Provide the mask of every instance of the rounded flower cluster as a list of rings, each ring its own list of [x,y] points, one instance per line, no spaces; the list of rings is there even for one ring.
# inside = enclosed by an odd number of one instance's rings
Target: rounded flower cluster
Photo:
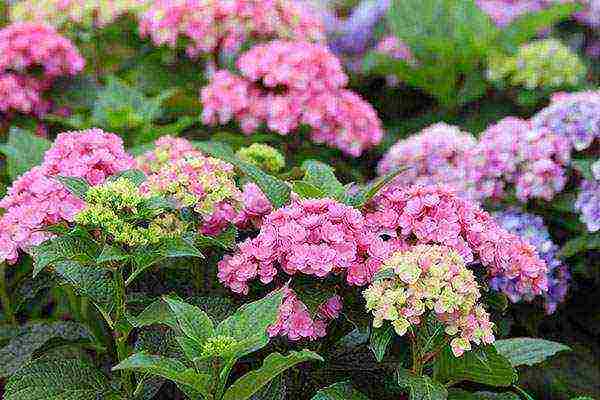
[[[12,21],[42,21],[58,28],[70,22],[82,25],[88,27],[102,27],[109,24],[122,15],[128,13],[135,13],[142,10],[146,0],[26,0],[17,2],[10,8],[10,16]]]
[[[594,141],[600,137],[600,91],[585,91],[573,93],[558,93],[553,95],[551,99],[551,104],[537,113],[532,119],[532,125],[535,127],[544,127],[550,129],[556,134],[564,136],[570,140],[575,150],[580,151],[590,147]]]
[[[19,250],[25,251],[49,238],[50,234],[42,231],[43,227],[65,221],[72,221],[77,212],[83,208],[84,204],[81,200],[70,194],[54,177],[58,175],[85,178],[92,184],[100,183],[107,176],[129,169],[133,166],[133,159],[124,151],[121,139],[116,135],[98,130],[69,132],[58,135],[57,139],[53,145],[46,153],[45,159],[41,166],[32,169],[16,180],[8,190],[7,196],[0,201],[0,207],[6,210],[0,218],[0,262],[7,261],[12,264],[17,261]]]
[[[570,161],[571,146],[568,138],[555,133],[547,128],[532,128],[530,122],[515,117],[507,117],[486,129],[472,153],[468,155],[469,165],[467,170],[469,174],[469,181],[475,185],[475,193],[482,198],[492,197],[499,198],[503,196],[507,183],[516,186],[516,195],[519,200],[524,202],[533,197],[551,200],[555,194],[563,189],[567,181],[566,168]]]
[[[220,335],[215,337],[211,337],[206,340],[202,346],[201,357],[215,357],[226,356],[229,352],[233,350],[238,341],[233,337],[222,335]]]
[[[22,73],[33,67],[41,67],[45,78],[53,78],[64,75],[75,75],[83,69],[85,62],[73,44],[66,38],[62,36],[53,28],[44,24],[29,22],[16,22],[0,30],[0,70],[7,70]]]
[[[202,233],[213,234],[218,233],[234,220],[240,207],[241,194],[234,181],[234,170],[232,165],[214,158],[200,156],[184,158],[166,165],[158,172],[149,176],[142,186],[142,190],[146,193],[173,198],[181,208],[187,207],[192,208],[203,218]]]
[[[137,164],[137,168],[149,175],[150,174],[159,172],[164,166],[188,157],[200,157],[204,155],[199,151],[195,150],[191,142],[183,138],[177,138],[170,136],[162,136],[154,142],[154,149],[146,152],[136,159]]]
[[[580,192],[575,203],[575,210],[581,213],[581,219],[586,225],[589,232],[596,232],[600,230],[600,159],[593,164],[592,169],[594,180],[584,180],[581,184]]]
[[[517,235],[535,247],[539,255],[546,263],[548,270],[548,291],[544,295],[546,312],[551,315],[556,309],[557,305],[565,300],[570,279],[570,274],[567,266],[557,258],[558,247],[553,241],[541,217],[514,209],[508,210],[496,213],[493,216],[503,228]],[[492,279],[491,285],[494,289],[507,293],[512,293],[512,298],[518,298],[519,295],[515,289],[515,282],[505,277]]]
[[[489,344],[494,342],[493,327],[488,314],[478,301],[480,297],[479,289],[473,273],[468,269],[459,254],[452,249],[434,245],[420,245],[403,252],[397,252],[384,262],[382,270],[389,269],[393,271],[393,278],[379,280],[370,285],[364,292],[367,310],[372,312],[374,317],[373,327],[381,327],[384,321],[390,321],[396,333],[403,337],[412,326],[418,326],[428,313],[433,313],[445,326],[445,333],[453,338],[450,344],[456,358],[471,349],[471,344]]]
[[[195,57],[203,53],[211,53],[224,51],[229,53],[238,51],[248,39],[260,39],[283,38],[319,41],[324,40],[324,30],[321,21],[306,3],[300,1],[282,0],[234,0],[230,1],[224,0],[203,1],[199,0],[158,0],[151,3],[147,11],[140,17],[140,31],[143,36],[150,36],[155,44],[160,45],[166,44],[172,47],[176,46],[179,38],[185,38],[188,44],[187,52],[190,57]]]
[[[489,279],[506,278],[515,283],[513,292],[507,293],[513,301],[542,294],[547,291],[547,268],[544,261],[538,255],[534,247],[513,234],[500,227],[489,214],[473,203],[456,195],[453,190],[442,186],[417,186],[406,188],[389,187],[375,198],[365,216],[367,228],[380,235],[385,234],[405,241],[410,244],[438,244],[455,249],[467,263],[478,263],[486,267]]]
[[[364,231],[364,220],[361,214],[355,209],[330,199],[306,199],[274,211],[265,217],[258,235],[241,243],[237,252],[231,256],[226,256],[218,265],[218,279],[236,293],[247,294],[249,289],[248,282],[258,277],[265,284],[271,282],[278,273],[277,266],[289,275],[300,273],[322,278],[332,273],[338,274],[344,273],[348,284],[363,285],[369,281],[387,255],[398,248],[397,242],[380,240]]]
[[[545,39],[531,42],[520,47],[514,56],[496,55],[489,60],[487,75],[490,81],[511,86],[522,86],[528,89],[544,88],[548,89],[569,86],[575,86],[584,80],[587,72],[586,67],[577,55],[559,41],[554,39]]]
[[[306,42],[273,41],[263,45],[258,45],[241,55],[237,63],[241,76],[222,70],[216,72],[210,84],[203,89],[201,95],[203,106],[203,122],[207,124],[224,124],[233,119],[237,120],[246,134],[252,134],[263,122],[270,129],[285,136],[303,124],[311,127],[311,140],[338,148],[351,155],[358,156],[364,150],[379,143],[383,135],[381,124],[374,109],[356,94],[344,88],[348,80],[338,59],[323,45]]]
[[[46,84],[38,79],[24,75],[9,73],[0,73],[0,113],[4,113],[17,112],[27,114],[42,115],[48,111],[50,105],[49,102],[42,98],[42,92],[48,88]]]
[[[338,318],[340,312],[343,307],[340,296],[336,295],[332,297],[322,304],[317,311],[315,316],[313,317],[305,304],[300,301],[292,289],[286,289],[283,302],[279,309],[277,321],[267,329],[270,337],[279,336],[286,336],[293,341],[304,339],[314,340],[326,336],[326,327],[331,320]]]
[[[270,201],[258,186],[254,183],[247,183],[243,186],[242,195],[242,200],[243,208],[237,215],[234,221],[235,225],[240,229],[251,228],[251,227],[260,228],[262,224],[264,217],[273,211],[273,207]]]
[[[285,166],[285,158],[278,150],[268,145],[259,143],[254,143],[247,147],[243,147],[237,151],[236,155],[241,159],[254,165],[270,173],[279,173]]]
[[[468,184],[467,179],[466,154],[476,146],[476,140],[470,133],[464,132],[457,127],[442,123],[437,123],[423,130],[417,134],[401,140],[392,146],[380,161],[377,170],[380,175],[384,175],[398,168],[407,167],[408,169],[395,178],[393,184],[400,186],[405,186],[413,184],[432,184],[445,183],[453,187],[463,195],[467,196]]]

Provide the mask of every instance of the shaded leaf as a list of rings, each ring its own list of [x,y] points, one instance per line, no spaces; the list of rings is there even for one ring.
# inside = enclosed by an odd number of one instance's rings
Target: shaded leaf
[[[388,347],[395,333],[393,328],[390,323],[380,328],[374,328],[371,333],[369,340],[369,347],[372,351],[377,361],[380,362],[382,361],[386,353]]]
[[[448,397],[448,393],[445,387],[440,383],[433,380],[429,377],[425,375],[421,376],[414,375],[409,371],[400,367],[397,371],[398,386],[407,389],[410,400],[443,400]]]
[[[0,152],[4,154],[6,158],[6,164],[8,175],[12,181],[42,162],[45,152],[50,148],[51,144],[48,140],[35,135],[28,131],[14,127],[13,126],[9,131],[7,143],[0,145]]]
[[[366,396],[357,390],[353,388],[351,382],[339,382],[322,389],[321,389],[313,396],[311,400],[369,400]]]
[[[542,339],[534,338],[509,338],[495,341],[494,345],[499,354],[507,358],[513,367],[523,365],[527,365],[531,366],[541,362],[557,353],[557,352],[570,350],[569,347],[563,344]]]
[[[164,301],[168,304],[177,319],[181,331],[189,338],[193,339],[201,344],[205,342],[209,338],[214,336],[214,328],[213,323],[208,315],[197,307],[187,303],[168,297],[163,297]]]

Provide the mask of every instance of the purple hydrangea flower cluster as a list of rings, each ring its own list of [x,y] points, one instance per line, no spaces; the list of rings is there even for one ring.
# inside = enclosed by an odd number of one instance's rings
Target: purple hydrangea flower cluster
[[[600,159],[592,165],[592,173],[595,180],[583,180],[581,186],[579,194],[575,204],[575,209],[581,213],[581,220],[586,224],[587,228],[590,232],[596,232],[600,230]]]

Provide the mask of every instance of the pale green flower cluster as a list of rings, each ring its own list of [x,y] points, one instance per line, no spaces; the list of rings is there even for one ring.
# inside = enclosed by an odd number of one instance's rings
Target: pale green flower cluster
[[[202,357],[217,357],[228,354],[233,349],[237,342],[235,338],[228,336],[221,335],[209,338],[203,345],[202,352]]]
[[[520,47],[515,55],[511,56],[499,55],[492,56],[489,61],[487,76],[490,81],[512,86],[522,86],[528,89],[545,88],[547,89],[578,85],[584,80],[588,70],[579,57],[566,46],[556,39],[545,39],[531,42]]]
[[[239,158],[260,168],[270,173],[279,173],[285,166],[285,159],[281,152],[274,148],[268,145],[259,143],[255,143],[247,147],[243,147],[236,153]]]
[[[10,17],[13,22],[33,21],[44,22],[57,28],[59,28],[67,24],[72,23],[88,27],[96,26],[101,27],[109,24],[119,17],[124,14],[138,14],[146,9],[148,0],[25,0],[16,2],[10,9]]]
[[[455,356],[461,356],[463,352],[471,349],[471,343],[492,343],[494,338],[488,314],[478,302],[480,295],[474,275],[466,266],[460,255],[454,250],[443,246],[431,245],[418,245],[407,251],[397,252],[384,263],[379,276],[386,276],[386,270],[392,272],[393,277],[377,280],[362,293],[367,301],[366,307],[374,316],[373,327],[381,327],[385,321],[389,321],[398,335],[403,336],[410,329],[419,325],[426,315],[431,312],[444,324],[446,334],[452,337],[451,346]]]
[[[108,182],[100,186],[90,188],[85,197],[86,205],[84,209],[75,216],[75,223],[98,229],[115,242],[131,246],[139,246],[158,243],[165,238],[171,238],[182,234],[185,230],[185,224],[172,214],[162,214],[162,210],[149,209],[146,205],[147,199],[133,182],[124,178],[120,178],[114,181]]]

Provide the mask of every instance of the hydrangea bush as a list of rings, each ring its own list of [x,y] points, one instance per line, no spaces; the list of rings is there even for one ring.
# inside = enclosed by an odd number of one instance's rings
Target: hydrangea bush
[[[0,3],[0,397],[7,400],[62,399],[346,400],[577,399],[599,396],[597,303],[600,278],[600,72],[590,51],[599,40],[594,1],[370,0],[355,2],[283,0],[111,0],[93,1],[25,0]]]

